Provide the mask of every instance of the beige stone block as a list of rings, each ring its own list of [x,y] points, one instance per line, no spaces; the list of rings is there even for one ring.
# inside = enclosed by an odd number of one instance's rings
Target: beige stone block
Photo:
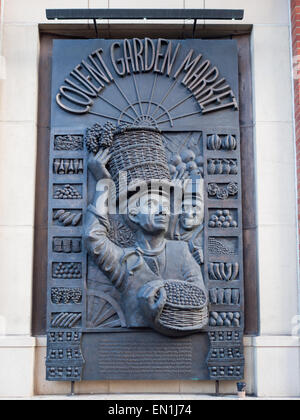
[[[237,21],[234,23],[253,24],[266,24],[289,25],[289,13],[288,2],[284,0],[225,0],[205,0],[205,9],[245,9],[244,19],[241,21]],[[231,22],[229,21],[216,20],[218,21],[210,21],[213,23],[218,23],[222,24]],[[190,7],[190,3],[194,4],[195,0],[186,0],[186,7]]]
[[[10,335],[0,334],[0,348],[32,348],[36,346],[36,338],[28,335]]]
[[[252,67],[254,95],[254,114],[256,122],[278,121],[283,122],[290,122],[293,120],[292,93],[292,89],[289,28],[286,26],[261,26],[257,25],[253,27],[252,42],[252,51],[253,63]]]
[[[292,337],[285,337],[284,342],[280,343],[283,338],[273,337],[268,337],[266,342],[259,337],[255,340],[256,380],[256,395],[259,397],[300,397],[300,377],[299,354],[299,340]]]
[[[237,390],[236,381],[220,381],[219,389],[219,393],[222,395],[232,395],[232,396],[237,394]]]
[[[35,338],[36,342],[36,346],[39,347],[46,347],[47,345],[47,336],[45,335],[43,336],[36,336]]]
[[[82,395],[93,394],[107,394],[109,391],[109,381],[83,381],[81,382],[75,383],[75,393],[78,394]]]
[[[2,337],[0,340],[0,397],[31,397],[34,392],[34,339],[30,338],[14,337],[13,343],[10,338]]]
[[[89,0],[89,7],[90,9],[103,8],[109,8],[110,6],[110,0]]]
[[[46,9],[73,9],[88,8],[88,0],[30,0],[30,4],[26,4],[23,0],[9,0],[5,2],[4,15],[4,19],[6,23],[43,23],[56,22],[54,21],[48,21],[46,18]],[[79,22],[81,21],[60,21],[61,23],[65,22],[70,23]]]
[[[256,336],[252,338],[253,346],[254,349],[259,348],[299,348],[300,350],[300,339],[299,330],[298,332],[298,336],[297,334],[293,335],[282,335],[278,336],[274,335],[266,335]]]
[[[140,380],[125,381],[121,380],[119,381],[109,381],[109,393],[122,393],[126,394],[135,393],[164,393],[168,394],[173,393],[179,393],[179,381],[164,381],[144,380]]]
[[[215,381],[193,381],[183,380],[179,382],[180,389],[179,393],[184,394],[215,394],[216,390],[215,383]]]
[[[161,1],[159,0],[143,0],[137,7],[137,3],[136,0],[109,0],[109,7],[112,8],[124,8],[128,9],[132,8],[145,9],[158,9],[162,8],[167,9],[172,9],[183,8],[184,2],[183,0],[165,0],[162,5]]]
[[[161,0],[143,0],[138,6],[136,0],[109,0],[109,8],[113,9],[116,8],[135,9],[133,8],[144,9],[158,9],[162,8],[167,9],[182,9],[184,6],[184,0],[165,0],[162,7]],[[110,20],[110,24],[123,24],[127,23],[153,24],[183,24],[185,20],[145,20],[147,21],[139,20]]]
[[[46,381],[46,369],[45,365],[46,359],[46,347],[42,346],[36,347],[35,362],[35,388],[34,386],[35,395],[69,395],[71,392],[71,386],[70,382],[50,381]]]
[[[37,115],[37,101],[38,69],[39,37],[38,26],[30,26],[4,25],[3,32],[3,54],[6,64],[6,78],[0,81],[0,121],[36,121]]]
[[[205,0],[185,0],[184,3],[184,8],[187,9],[203,9],[205,4]]]
[[[259,225],[286,225],[295,226],[296,215],[295,166],[294,146],[293,127],[292,123],[257,123],[255,130],[256,143],[257,195],[257,216]]]
[[[254,349],[252,345],[250,346],[245,343],[244,342],[244,346],[245,368],[245,375],[246,391],[247,395],[253,395],[255,392],[255,375],[254,368],[255,364],[254,353]],[[234,392],[236,393],[236,382],[235,384],[235,388]]]
[[[30,334],[31,328],[31,308],[32,286],[33,237],[33,231],[32,227],[6,227],[0,226],[0,252],[1,256],[0,273],[1,282],[0,285],[0,316],[5,334],[9,335],[20,334]]]
[[[284,225],[275,225],[271,226],[259,226],[258,231],[259,278],[260,314],[260,330],[262,335],[290,335],[293,327],[292,322],[298,311],[297,267],[298,263],[297,258],[297,245],[296,230],[294,226]]]
[[[295,159],[294,142],[294,130],[292,122],[258,122],[255,126],[255,133],[257,157],[263,161],[271,163],[279,163],[292,165]]]
[[[179,406],[184,405],[187,409],[189,401],[199,400],[204,401],[225,401],[238,400],[238,396],[228,395],[230,396],[222,395],[218,397],[209,395],[203,395],[187,394],[183,395],[173,394],[118,394],[120,395],[112,394],[99,394],[97,395],[39,395],[27,398],[19,398],[23,400],[44,401],[49,400],[83,401],[87,400],[92,401],[109,401],[113,400],[119,406],[123,404],[117,401],[132,401],[131,406],[137,406],[133,402],[137,400],[142,401],[153,401],[153,415],[164,415],[165,413],[164,407],[170,403],[164,403],[169,400],[171,405],[175,400]],[[255,397],[246,397],[246,400],[253,401],[259,399]],[[15,398],[5,398],[5,400],[15,400]],[[280,398],[280,400],[290,400],[290,398]],[[265,398],[265,400],[272,400],[276,398]],[[161,399],[162,401],[162,408],[159,407]],[[175,413],[173,417],[177,417]]]
[[[33,226],[34,222],[35,188],[36,156],[36,126],[32,123],[0,123],[0,153],[3,158],[0,167],[0,192],[1,196],[0,211],[0,225],[11,226]]]

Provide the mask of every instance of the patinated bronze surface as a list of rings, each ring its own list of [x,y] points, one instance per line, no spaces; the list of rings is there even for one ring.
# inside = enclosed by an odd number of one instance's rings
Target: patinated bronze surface
[[[242,338],[244,323],[240,149],[239,128],[237,52],[235,41],[153,40],[147,38],[116,41],[93,40],[79,41],[56,41],[54,47],[52,85],[52,109],[49,180],[48,287],[48,333],[47,376],[48,380],[115,379],[242,379],[244,364]]]

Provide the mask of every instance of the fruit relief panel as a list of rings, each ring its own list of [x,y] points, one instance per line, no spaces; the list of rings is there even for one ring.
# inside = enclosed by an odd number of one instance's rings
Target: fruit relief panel
[[[206,248],[205,270],[209,292],[210,309],[209,314],[209,328],[210,350],[208,355],[207,362],[211,378],[222,380],[242,379],[244,363],[242,336],[244,324],[243,310],[244,306],[243,281],[242,234],[241,200],[240,155],[240,146],[238,132],[225,133],[221,131],[215,134],[207,133],[204,151],[205,159],[205,181],[206,195],[205,212],[207,223],[205,235]]]

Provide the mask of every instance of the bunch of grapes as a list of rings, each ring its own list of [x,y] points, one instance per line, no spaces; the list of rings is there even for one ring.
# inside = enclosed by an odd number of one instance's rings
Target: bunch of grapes
[[[85,138],[87,150],[92,153],[96,154],[98,151],[100,147],[100,140],[102,132],[102,129],[101,125],[96,123],[92,127],[87,129]]]
[[[103,126],[103,128],[102,133],[100,141],[100,147],[105,148],[107,148],[111,146],[112,145],[114,132],[116,129],[116,128],[112,123],[108,122]]]
[[[85,138],[87,150],[92,153],[96,154],[100,148],[107,148],[111,146],[113,141],[113,136],[116,128],[111,122],[107,122],[102,128],[100,124],[94,124],[91,128],[87,129]]]

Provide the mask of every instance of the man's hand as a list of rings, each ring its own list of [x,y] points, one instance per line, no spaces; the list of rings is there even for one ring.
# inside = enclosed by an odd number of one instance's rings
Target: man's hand
[[[159,317],[162,311],[166,301],[166,292],[164,288],[164,282],[157,280],[159,281],[154,281],[147,283],[139,290],[138,294],[138,298],[145,314],[149,320],[150,319],[153,323]]]
[[[98,181],[102,179],[108,179],[112,177],[106,167],[107,164],[110,158],[109,150],[108,148],[106,149],[100,149],[96,155],[90,154],[88,161],[88,167],[89,169],[92,173],[96,181]]]

